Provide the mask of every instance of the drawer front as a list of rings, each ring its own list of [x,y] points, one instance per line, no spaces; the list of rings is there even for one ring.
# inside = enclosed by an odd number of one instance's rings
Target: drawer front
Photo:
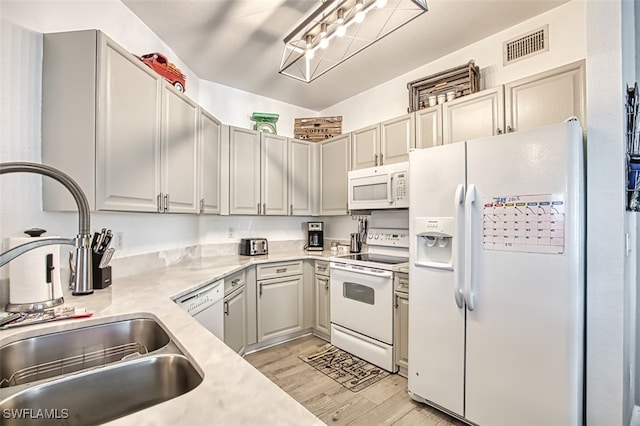
[[[397,291],[407,293],[409,292],[409,275],[405,273],[395,273],[394,278],[394,289]]]
[[[315,273],[316,275],[329,276],[329,262],[323,261],[317,261],[316,259],[315,264]]]
[[[224,280],[224,285],[225,289],[224,294],[227,295],[246,284],[246,269],[243,270],[228,276]]]
[[[270,264],[258,265],[257,270],[257,280],[261,280],[281,277],[295,275],[303,274],[303,260],[297,260],[295,261],[271,263]]]

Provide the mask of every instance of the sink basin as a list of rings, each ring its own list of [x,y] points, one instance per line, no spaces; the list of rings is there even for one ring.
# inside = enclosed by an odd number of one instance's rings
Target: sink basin
[[[34,417],[38,411],[48,413],[50,418],[35,418],[30,420],[32,424],[43,425],[55,424],[78,425],[92,425],[109,421],[171,399],[190,391],[201,382],[202,378],[188,359],[182,355],[172,354],[160,354],[136,359],[68,376],[26,389],[0,402],[0,413],[12,412],[31,413]],[[2,418],[3,426],[31,424],[24,419],[10,418]]]
[[[0,347],[0,387],[14,386],[62,375],[116,362],[134,354],[146,354],[167,346],[171,340],[169,336],[156,321],[144,317],[86,327],[24,339]]]

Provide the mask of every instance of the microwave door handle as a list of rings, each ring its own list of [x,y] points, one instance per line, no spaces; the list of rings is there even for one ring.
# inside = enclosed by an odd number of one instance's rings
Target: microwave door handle
[[[393,199],[393,174],[390,173],[389,175],[388,182],[388,202],[389,204],[393,204],[394,200]]]

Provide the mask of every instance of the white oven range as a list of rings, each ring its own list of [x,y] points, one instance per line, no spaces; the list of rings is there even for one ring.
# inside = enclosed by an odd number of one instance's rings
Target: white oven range
[[[367,239],[368,252],[335,257],[330,258],[331,341],[333,345],[386,370],[392,372],[396,372],[393,343],[394,318],[394,272],[399,268],[407,265],[409,241],[407,229],[386,229],[379,228],[368,230]]]

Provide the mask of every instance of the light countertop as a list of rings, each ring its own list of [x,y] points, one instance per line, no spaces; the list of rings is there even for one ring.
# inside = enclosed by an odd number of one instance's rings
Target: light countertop
[[[22,339],[42,334],[137,317],[153,318],[163,324],[186,355],[196,363],[204,377],[202,383],[192,391],[173,399],[111,422],[115,425],[188,424],[192,425],[209,424],[249,425],[253,424],[306,425],[323,424],[320,420],[278,387],[175,304],[173,299],[252,264],[301,259],[317,259],[328,260],[331,255],[330,250],[312,253],[300,251],[280,252],[263,256],[249,257],[236,255],[184,261],[175,265],[149,271],[138,275],[115,279],[112,285],[89,296],[77,296],[65,295],[65,306],[83,306],[93,313],[93,317],[8,329],[0,332],[0,346]]]

